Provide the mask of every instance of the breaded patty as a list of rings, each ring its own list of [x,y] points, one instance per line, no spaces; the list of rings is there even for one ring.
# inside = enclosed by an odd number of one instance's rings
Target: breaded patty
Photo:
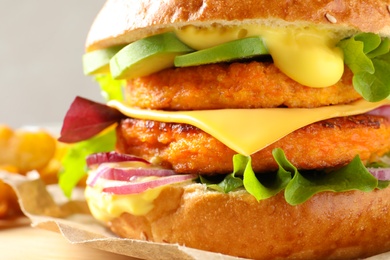
[[[347,103],[361,98],[352,86],[352,79],[353,75],[347,67],[342,78],[336,85],[325,88],[312,88],[301,85],[283,74],[273,63],[252,61],[247,63],[221,63],[192,67],[167,69],[154,74],[129,81],[125,91],[126,101],[130,106],[167,110],[197,110],[227,108],[259,108],[286,107],[309,108],[335,104]]]
[[[390,121],[384,117],[369,115],[359,115],[347,117],[329,119],[312,124],[297,130],[264,149],[252,155],[252,165],[255,172],[264,172],[276,170],[278,167],[271,154],[273,149],[278,147],[283,149],[288,159],[299,169],[314,169],[329,168],[343,165],[348,163],[358,154],[365,163],[390,151]],[[117,131],[118,140],[117,147],[119,152],[137,155],[171,168],[180,173],[193,173],[216,174],[229,173],[233,171],[232,156],[236,153],[213,137],[197,128],[186,124],[164,123],[132,119],[125,119],[119,125]]]

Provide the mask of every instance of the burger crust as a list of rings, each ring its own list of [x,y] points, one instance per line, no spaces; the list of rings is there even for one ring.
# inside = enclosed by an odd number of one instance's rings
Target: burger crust
[[[282,107],[309,108],[348,103],[361,98],[352,85],[352,72],[346,67],[342,77],[336,84],[325,88],[313,88],[304,86],[286,76],[272,62],[264,62],[252,61],[247,63],[243,62],[236,62],[231,64],[221,63],[183,68],[171,68],[143,77],[129,80],[125,89],[126,103],[132,107],[147,108],[165,110],[197,110],[231,108],[263,108]]]
[[[351,35],[359,31],[372,32],[384,35],[390,35],[390,25],[389,2],[376,0],[369,1],[357,0],[342,0],[338,1],[328,0],[313,1],[309,0],[291,1],[267,0],[248,1],[236,0],[172,0],[166,1],[144,0],[108,0],[96,18],[90,30],[86,43],[87,51],[104,48],[115,45],[126,44],[153,34],[159,33],[188,25],[207,27],[217,24],[229,26],[248,24],[255,24],[273,26],[285,26],[290,22],[297,26],[314,25],[325,28],[329,28],[341,37]]]
[[[278,166],[272,156],[272,150],[276,148],[282,148],[290,162],[299,169],[319,169],[336,167],[348,164],[357,154],[365,162],[374,161],[390,150],[390,122],[385,118],[379,116],[365,115],[357,115],[348,117],[334,118],[315,123],[297,130],[276,142],[252,155],[252,167],[255,172],[267,172],[277,170]],[[134,154],[164,166],[172,168],[179,173],[212,174],[224,174],[233,172],[232,158],[236,153],[213,137],[199,129],[190,125],[139,120],[130,118],[122,121],[117,130],[117,150],[122,153]]]
[[[134,216],[128,213],[124,213],[119,217],[112,220],[109,224],[113,232],[123,237],[158,242],[174,243],[204,250],[253,259],[354,259],[363,258],[390,250],[390,220],[389,216],[390,206],[390,188],[368,192],[354,191],[339,193],[325,192],[317,194],[304,203],[297,206],[288,205],[285,201],[282,193],[269,199],[257,202],[254,197],[244,191],[231,192],[227,194],[209,191],[202,184],[194,184],[185,186],[170,186],[164,189],[154,202],[155,208],[144,216]]]

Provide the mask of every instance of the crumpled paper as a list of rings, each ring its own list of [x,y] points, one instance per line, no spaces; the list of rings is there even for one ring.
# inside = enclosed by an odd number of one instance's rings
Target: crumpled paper
[[[18,197],[20,206],[23,212],[31,222],[31,226],[60,233],[71,243],[76,244],[80,244],[106,251],[128,256],[139,259],[197,259],[205,259],[236,260],[240,258],[199,250],[174,244],[167,244],[119,238],[91,216],[83,195],[83,188],[76,189],[71,199],[65,198],[57,185],[51,185],[47,186],[38,178],[32,178],[0,171],[0,180],[2,180],[14,189]],[[371,260],[381,260],[390,259],[390,252],[368,258]],[[20,222],[17,220],[16,224],[26,224],[25,219]]]
[[[65,198],[57,185],[51,185],[47,186],[38,178],[32,178],[0,171],[0,179],[12,187],[15,191],[18,197],[20,206],[23,212],[31,222],[31,226],[60,233],[71,243],[84,245],[106,251],[141,259],[200,259],[219,259],[224,260],[243,259],[241,258],[233,257],[172,244],[167,244],[119,238],[91,216],[83,196],[83,188],[74,190],[71,200]]]

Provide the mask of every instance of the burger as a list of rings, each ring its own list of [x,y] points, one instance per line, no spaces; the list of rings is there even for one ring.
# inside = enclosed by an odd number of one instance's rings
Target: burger
[[[321,0],[317,1],[185,0],[108,0],[94,21],[86,41],[86,52],[83,57],[84,71],[99,80],[108,103],[103,104],[77,97],[66,115],[60,138],[62,142],[81,142],[90,153],[85,162],[89,169],[85,194],[92,214],[120,237],[179,245],[239,257],[257,259],[353,259],[367,257],[390,250],[390,112],[390,5],[388,1]],[[109,149],[107,135],[116,142]]]

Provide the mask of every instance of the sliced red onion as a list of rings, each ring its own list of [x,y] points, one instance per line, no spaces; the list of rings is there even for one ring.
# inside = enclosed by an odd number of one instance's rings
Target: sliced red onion
[[[376,178],[381,181],[390,181],[390,168],[368,168],[368,171]]]
[[[109,171],[110,169],[110,167],[106,167],[105,165],[100,165],[97,169],[93,171],[89,174],[87,179],[86,182],[87,185],[93,187],[96,183],[98,179],[99,179],[101,175],[103,175],[105,171]]]
[[[367,114],[380,116],[387,117],[390,121],[390,105],[386,105],[382,106],[367,113]]]
[[[104,187],[102,191],[107,193],[119,195],[137,194],[147,190],[169,184],[177,183],[190,180],[197,178],[197,175],[190,174],[186,175],[175,175],[166,177],[162,177],[155,179],[147,181],[141,182],[125,182],[121,185]]]
[[[111,163],[104,163],[98,166],[98,168],[88,177],[87,181],[87,185],[94,186],[98,179],[101,178],[109,180],[122,181],[131,181],[135,177],[147,177],[151,176],[162,177],[174,175],[176,174],[174,170],[155,167],[150,167],[149,164],[144,167],[140,166],[138,161],[126,162],[126,167],[123,167],[119,164]]]
[[[86,158],[87,166],[90,167],[93,165],[99,165],[103,163],[110,162],[115,162],[134,161],[143,162],[147,164],[151,163],[144,159],[143,158],[132,155],[118,153],[113,151],[114,152],[105,152],[92,154],[90,155]]]
[[[172,170],[168,169],[156,168],[110,168],[109,170],[102,172],[104,173],[100,175],[100,178],[111,180],[126,181],[130,181],[132,177],[136,176],[141,177],[153,176],[162,177],[173,175],[176,173]]]

